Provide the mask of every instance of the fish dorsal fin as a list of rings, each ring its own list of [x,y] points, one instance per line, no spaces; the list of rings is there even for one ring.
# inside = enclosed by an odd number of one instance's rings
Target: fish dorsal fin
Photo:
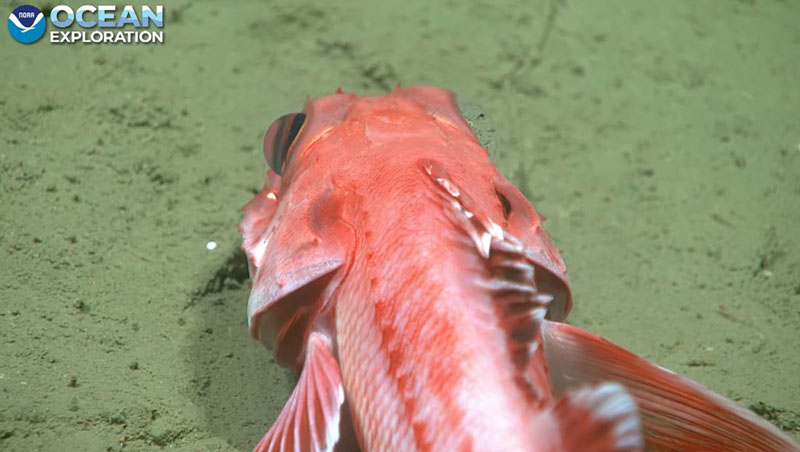
[[[478,280],[479,284],[492,293],[501,327],[506,331],[508,349],[517,370],[517,382],[527,396],[535,401],[549,398],[549,394],[539,394],[542,385],[532,383],[531,379],[537,377],[527,370],[540,342],[539,332],[552,296],[538,291],[535,281],[535,266],[526,254],[524,244],[482,212],[472,198],[453,182],[445,169],[437,162],[424,159],[421,163],[422,170],[431,178],[445,206],[445,211],[453,222],[462,228],[475,244],[477,251],[486,261],[487,276]]]
[[[507,223],[506,229],[524,244],[527,256],[536,266],[536,283],[539,290],[553,295],[554,299],[549,305],[546,320],[563,321],[571,308],[571,291],[568,281],[566,267],[557,249],[542,225],[544,218],[537,213],[519,190],[501,174],[496,171],[494,176],[495,192],[503,204]]]
[[[633,452],[643,450],[644,444],[639,417],[635,401],[622,385],[617,383],[604,383],[596,386],[583,387],[565,394],[557,401],[548,414],[554,416],[560,432],[560,445],[557,450],[567,452]]]

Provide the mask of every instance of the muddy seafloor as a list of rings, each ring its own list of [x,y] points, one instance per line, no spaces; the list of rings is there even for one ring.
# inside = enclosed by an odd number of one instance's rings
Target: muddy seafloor
[[[800,9],[794,3],[762,0],[719,2],[607,1],[407,3],[389,8],[373,3],[170,2],[167,6],[164,45],[84,45],[18,44],[5,35],[0,40],[0,449],[6,451],[152,451],[164,448],[191,451],[249,451],[281,409],[294,382],[246,332],[245,305],[248,291],[237,228],[241,207],[263,183],[262,134],[271,121],[306,98],[343,90],[382,94],[399,82],[447,87],[482,105],[496,130],[493,155],[501,170],[530,197],[567,261],[576,297],[571,321],[755,409],[792,434],[800,432],[800,141],[800,27]]]

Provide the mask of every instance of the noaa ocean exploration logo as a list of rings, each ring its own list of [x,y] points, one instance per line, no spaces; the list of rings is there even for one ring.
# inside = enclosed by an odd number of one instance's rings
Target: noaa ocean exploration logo
[[[38,41],[44,34],[46,27],[46,21],[42,12],[36,7],[29,5],[23,5],[14,9],[9,16],[8,23],[8,28],[9,32],[14,39],[21,43],[28,44]]]
[[[154,9],[146,5],[135,7],[131,5],[83,5],[75,9],[67,5],[56,5],[49,11],[49,21],[56,30],[49,32],[49,41],[54,44],[109,44],[159,44],[164,42],[164,10],[163,5],[156,5]],[[38,8],[30,5],[23,5],[13,10],[9,17],[8,26],[11,36],[16,40],[23,43],[31,43],[41,38],[46,29],[46,18]]]

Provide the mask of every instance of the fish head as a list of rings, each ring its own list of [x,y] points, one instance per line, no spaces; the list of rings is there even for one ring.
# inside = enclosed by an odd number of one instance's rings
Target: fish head
[[[264,156],[270,167],[263,189],[243,208],[244,214],[239,230],[243,237],[243,248],[248,258],[252,287],[248,302],[248,322],[251,335],[273,351],[279,364],[298,370],[302,367],[307,339],[313,328],[326,332],[333,338],[329,301],[354,247],[354,232],[346,217],[352,217],[354,195],[335,178],[336,172],[329,169],[337,163],[326,158],[321,148],[331,149],[331,144],[322,140],[344,117],[351,96],[339,94],[308,101],[302,112],[285,115],[274,121],[264,136]]]
[[[465,180],[471,178],[470,171],[480,170],[480,180],[490,181],[494,172],[494,189],[486,189],[497,209],[506,211],[503,224],[527,246],[530,259],[536,264],[538,288],[554,296],[546,317],[562,321],[571,307],[570,293],[563,261],[540,224],[541,219],[520,192],[497,172],[459,108],[455,94],[446,90],[422,86],[398,87],[391,94],[376,97],[360,96],[338,90],[335,94],[307,100],[302,111],[284,115],[272,123],[264,136],[264,157],[270,167],[264,187],[244,208],[245,214],[239,229],[243,236],[243,247],[248,256],[252,287],[248,303],[248,318],[251,335],[273,350],[278,362],[289,367],[300,368],[306,340],[314,325],[332,325],[329,316],[331,296],[351,261],[362,211],[358,193],[370,193],[370,184],[380,186],[388,175],[383,168],[410,168],[422,153],[446,150],[447,157],[440,153],[441,158],[456,162],[464,159],[454,153],[467,148],[483,152],[483,166],[453,164],[456,172]]]

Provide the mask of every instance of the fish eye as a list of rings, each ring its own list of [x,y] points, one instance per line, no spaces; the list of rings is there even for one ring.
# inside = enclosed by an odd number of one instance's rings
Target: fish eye
[[[289,156],[289,152],[305,121],[306,117],[305,113],[290,113],[275,120],[268,129],[264,138],[264,156],[270,168],[278,174],[282,175]]]

